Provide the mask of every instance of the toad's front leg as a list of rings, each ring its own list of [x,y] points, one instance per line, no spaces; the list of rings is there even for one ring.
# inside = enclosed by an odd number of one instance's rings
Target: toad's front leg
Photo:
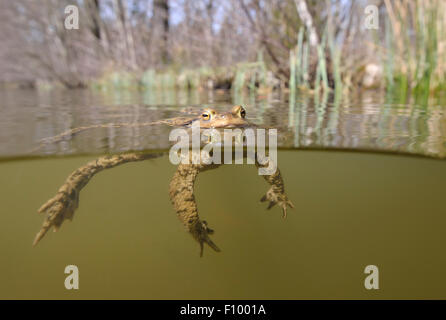
[[[272,208],[274,205],[278,204],[282,208],[283,214],[283,218],[286,218],[287,212],[287,207],[295,208],[293,204],[288,198],[285,192],[284,182],[279,169],[276,167],[276,171],[268,175],[263,175],[264,179],[272,186],[260,200],[262,202],[269,201],[268,209]],[[256,159],[255,163],[258,168],[264,168],[268,166],[268,164],[265,164],[265,159],[262,157],[260,160],[258,154],[256,154]],[[273,161],[270,158],[269,161]]]
[[[207,225],[206,221],[200,221],[194,194],[194,185],[197,175],[201,172],[217,168],[221,165],[205,162],[197,164],[180,164],[171,181],[169,189],[170,198],[179,218],[183,223],[196,241],[200,243],[200,256],[203,256],[203,246],[205,242],[207,244],[218,253],[220,250],[209,237],[213,232]],[[275,172],[268,175],[264,175],[265,180],[271,185],[265,196],[262,197],[261,201],[269,201],[268,210],[276,204],[282,208],[284,217],[286,217],[287,207],[295,208],[285,193],[284,184],[280,171],[277,168]],[[268,166],[263,159],[259,159],[257,154],[255,163],[258,168],[264,168]],[[247,156],[245,152],[244,156]]]

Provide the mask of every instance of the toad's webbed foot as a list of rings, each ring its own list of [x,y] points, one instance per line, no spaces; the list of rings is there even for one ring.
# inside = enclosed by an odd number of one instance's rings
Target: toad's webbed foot
[[[262,202],[269,201],[269,205],[268,205],[267,209],[271,209],[273,206],[277,204],[282,208],[283,212],[283,218],[286,218],[287,214],[287,207],[294,208],[293,204],[288,198],[284,191],[277,190],[273,185],[267,192],[260,200]]]
[[[204,243],[205,243],[211,247],[214,251],[219,252],[221,251],[218,247],[209,237],[209,235],[213,234],[214,230],[210,229],[208,226],[206,221],[201,221],[199,220],[191,227],[190,232],[194,238],[194,239],[198,241],[200,245],[200,257],[204,256],[203,255]]]
[[[37,244],[52,226],[54,231],[57,231],[65,219],[73,220],[72,219],[75,211],[78,207],[79,201],[79,194],[75,189],[65,188],[65,190],[61,190],[52,198],[42,205],[38,211],[40,213],[46,213],[44,221],[40,230],[35,237],[33,243],[33,247]]]

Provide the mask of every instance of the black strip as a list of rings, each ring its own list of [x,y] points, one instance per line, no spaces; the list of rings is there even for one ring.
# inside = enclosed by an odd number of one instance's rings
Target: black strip
[[[67,315],[81,319],[96,315],[101,316],[101,320],[105,316],[122,317],[126,319],[132,319],[134,315],[142,319],[314,319],[318,319],[323,315],[323,319],[340,318],[347,316],[360,319],[371,316],[381,319],[396,315],[399,320],[404,314],[410,314],[412,319],[417,313],[421,319],[427,319],[430,312],[439,315],[445,314],[446,300],[424,300],[418,301],[398,300],[358,300],[354,301],[348,300],[322,300],[318,301],[310,300],[194,300],[151,300],[147,301],[141,300],[134,301],[128,300],[119,301],[115,300],[64,300],[52,301],[48,300],[40,301],[31,300],[21,301],[0,301],[0,307],[3,314],[10,310],[15,318],[25,312],[46,317],[52,315],[62,319]]]

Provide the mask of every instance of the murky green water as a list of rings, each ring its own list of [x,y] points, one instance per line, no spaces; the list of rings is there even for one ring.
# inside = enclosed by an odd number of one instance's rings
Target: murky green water
[[[223,110],[231,104],[226,97],[208,96],[154,102],[137,93],[121,98],[83,92],[37,94],[36,92],[1,92],[0,151],[4,159],[0,161],[1,195],[0,234],[0,298],[96,298],[201,299],[390,298],[446,298],[446,257],[444,253],[446,218],[444,191],[446,187],[446,162],[438,158],[445,158],[445,108],[437,105],[427,109],[370,102],[359,104],[315,104],[309,99],[300,99],[295,107],[276,99],[246,102],[249,117],[256,122],[279,128],[282,138],[279,142],[283,150],[278,153],[278,164],[284,178],[288,195],[296,206],[284,221],[278,208],[268,210],[259,200],[268,187],[252,165],[228,165],[199,175],[195,193],[200,214],[216,232],[213,238],[223,251],[218,253],[205,249],[204,257],[199,259],[199,248],[179,221],[168,197],[168,185],[176,168],[165,157],[138,163],[131,163],[99,173],[81,192],[79,208],[72,222],[65,222],[59,232],[49,234],[33,249],[31,243],[43,220],[36,212],[39,206],[52,197],[69,173],[97,156],[78,154],[168,148],[167,128],[100,129],[84,133],[29,155],[40,139],[80,125],[121,121],[143,122],[179,114],[177,105],[199,104],[207,101]],[[64,288],[64,267],[71,264],[79,266],[80,290],[70,292]],[[380,273],[380,289],[369,291],[364,288],[364,268],[368,265],[377,265]],[[345,152],[336,149],[385,151],[389,154],[370,152]],[[419,157],[391,154],[396,153],[426,155]],[[72,155],[68,157],[52,157],[52,155]]]

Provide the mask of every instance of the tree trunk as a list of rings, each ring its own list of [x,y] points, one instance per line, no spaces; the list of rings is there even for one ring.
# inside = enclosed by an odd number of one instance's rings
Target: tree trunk
[[[161,60],[163,64],[167,64],[171,62],[171,57],[170,55],[168,41],[169,43],[169,5],[168,0],[154,0],[152,20],[153,36],[156,40],[156,38],[160,39],[159,52]],[[151,52],[155,52],[154,48],[152,48]],[[156,43],[154,42],[152,37],[152,43]]]
[[[311,47],[314,48],[318,46],[319,41],[317,33],[315,28],[313,25],[313,20],[311,15],[308,10],[307,4],[306,4],[305,0],[295,0],[295,2],[296,8],[300,18],[305,25],[309,33],[309,42]]]

